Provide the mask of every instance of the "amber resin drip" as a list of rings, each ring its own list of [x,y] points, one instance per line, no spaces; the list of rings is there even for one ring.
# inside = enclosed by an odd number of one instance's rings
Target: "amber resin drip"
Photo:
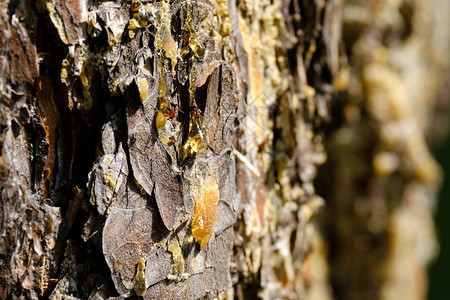
[[[207,148],[208,142],[204,133],[201,126],[201,111],[195,106],[191,107],[190,117],[188,137],[183,147],[183,161],[187,160],[186,159],[204,151]]]
[[[192,233],[199,244],[201,249],[208,243],[212,236],[214,231],[214,226],[216,219],[218,202],[220,197],[219,188],[215,178],[208,176],[205,181],[204,187],[199,188],[201,189],[194,194],[195,206],[195,210],[191,225]]]

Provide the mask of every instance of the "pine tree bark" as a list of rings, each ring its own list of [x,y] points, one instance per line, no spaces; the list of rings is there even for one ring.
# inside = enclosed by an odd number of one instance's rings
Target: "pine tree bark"
[[[379,71],[403,82],[376,53],[385,54],[377,37],[390,34],[393,40],[416,34],[412,22],[406,22],[403,33],[368,18],[364,32],[348,30],[354,21],[347,13],[356,7],[336,1],[267,1],[94,1],[7,1],[0,5],[0,94],[0,178],[1,186],[0,299],[97,299],[118,298],[171,299],[223,298],[254,299],[331,299],[333,293],[344,299],[360,299],[367,290],[372,298],[395,299],[406,284],[396,281],[395,262],[401,262],[399,237],[412,235],[401,223],[410,215],[407,196],[420,192],[419,202],[433,199],[440,178],[439,169],[429,155],[422,135],[429,121],[423,114],[401,113],[407,105],[396,107],[397,96],[379,76]],[[408,118],[423,125],[415,133],[423,152],[406,151],[407,137],[388,150],[379,128]],[[421,240],[431,247],[425,252],[412,252],[410,258],[422,284],[426,284],[425,265],[434,252],[433,228],[430,222],[432,206],[423,205],[423,214],[415,215],[426,232]],[[386,119],[376,105],[385,100],[399,114]],[[398,163],[398,173],[383,161],[405,157],[406,172]],[[340,140],[351,129],[358,131],[357,138],[346,144]],[[421,10],[406,4],[393,10],[402,13]],[[318,214],[325,206],[327,218],[320,229]],[[435,94],[429,93],[426,111],[433,110]],[[329,158],[324,175],[317,177],[318,167]],[[393,272],[386,275],[373,266],[381,263]],[[446,66],[431,65],[430,69],[441,75]],[[374,183],[358,190],[358,179]],[[361,281],[351,279],[369,269]],[[423,288],[411,293],[423,299]],[[351,46],[377,40],[355,50]],[[397,190],[395,194],[383,194],[384,189]],[[374,157],[364,154],[374,146]],[[372,57],[372,45],[381,46]],[[373,249],[367,240],[379,241]],[[428,70],[417,70],[422,79]],[[390,10],[378,9],[380,16]],[[318,187],[326,201],[316,193]],[[397,242],[389,253],[388,245]],[[327,249],[332,252],[327,262]]]

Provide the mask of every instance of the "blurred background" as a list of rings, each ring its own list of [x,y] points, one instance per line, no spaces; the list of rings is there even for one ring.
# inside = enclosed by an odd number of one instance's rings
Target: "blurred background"
[[[450,194],[450,138],[448,134],[443,142],[444,143],[434,146],[434,152],[435,156],[445,172],[442,187],[438,199],[438,203],[435,216],[436,227],[438,238],[440,245],[440,252],[438,258],[432,262],[429,272],[430,279],[430,283],[428,295],[428,299],[435,300],[439,300],[450,299],[450,216],[450,204],[449,200]]]
[[[324,220],[325,235],[329,245],[329,259],[333,296],[337,299],[450,299],[450,205],[448,201],[450,190],[450,141],[449,137],[450,75],[449,71],[450,55],[450,0],[357,1],[344,1],[342,37],[346,55],[334,85],[342,91],[333,109],[332,126],[325,139],[328,159],[319,176],[319,193],[327,202]]]

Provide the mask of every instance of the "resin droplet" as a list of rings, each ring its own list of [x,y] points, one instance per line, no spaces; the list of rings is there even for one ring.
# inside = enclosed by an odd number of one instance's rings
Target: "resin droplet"
[[[147,100],[149,92],[148,94],[148,92],[149,88],[148,83],[146,78],[142,77],[137,80],[137,83],[140,96],[141,103],[143,103]]]
[[[213,177],[207,177],[203,189],[194,195],[195,205],[195,210],[191,225],[192,227],[192,233],[195,238],[202,248],[208,243],[212,236],[214,231],[214,226],[217,215],[217,207],[220,196],[218,184]]]

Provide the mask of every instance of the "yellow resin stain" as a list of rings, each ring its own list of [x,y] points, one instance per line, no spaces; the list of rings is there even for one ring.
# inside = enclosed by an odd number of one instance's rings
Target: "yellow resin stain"
[[[173,267],[173,273],[175,274],[179,274],[184,273],[185,269],[185,261],[182,252],[182,250],[178,242],[176,240],[170,244],[168,248],[168,251],[172,253],[172,259],[174,264]]]
[[[156,115],[156,126],[157,130],[158,130],[164,127],[166,123],[166,117],[163,113],[158,111]]]
[[[171,21],[170,8],[169,4],[164,0],[161,4],[160,13],[161,17],[159,26],[158,26],[155,44],[157,50],[163,50],[165,57],[171,59],[172,71],[174,70],[177,63],[177,56],[178,52],[177,45],[171,34]]]
[[[137,296],[144,296],[146,292],[145,281],[145,267],[146,267],[144,258],[141,258],[138,264],[138,268],[135,276],[133,280],[133,289],[135,292]]]
[[[173,274],[169,274],[167,275],[167,279],[171,281],[180,282],[185,280],[191,276],[190,274],[185,272],[185,260],[179,242],[176,240],[169,245],[168,250],[172,254],[173,266]]]
[[[114,170],[110,169],[107,169],[104,174],[103,177],[105,183],[113,190],[115,189],[116,185],[116,181],[113,174]]]
[[[149,92],[148,94],[148,91],[149,87],[148,84],[147,79],[143,77],[142,77],[137,80],[137,83],[140,96],[141,103],[143,103],[147,100]]]
[[[162,143],[166,145],[173,143],[175,144],[177,131],[176,130],[169,119],[167,119],[165,115],[162,112],[158,111],[156,117],[156,126],[158,133],[158,135]]]
[[[220,195],[219,188],[215,178],[208,176],[205,181],[204,185],[193,197],[195,201],[195,210],[191,225],[192,234],[200,245],[201,249],[208,243],[212,236],[214,231],[214,226],[217,215],[217,208]]]

